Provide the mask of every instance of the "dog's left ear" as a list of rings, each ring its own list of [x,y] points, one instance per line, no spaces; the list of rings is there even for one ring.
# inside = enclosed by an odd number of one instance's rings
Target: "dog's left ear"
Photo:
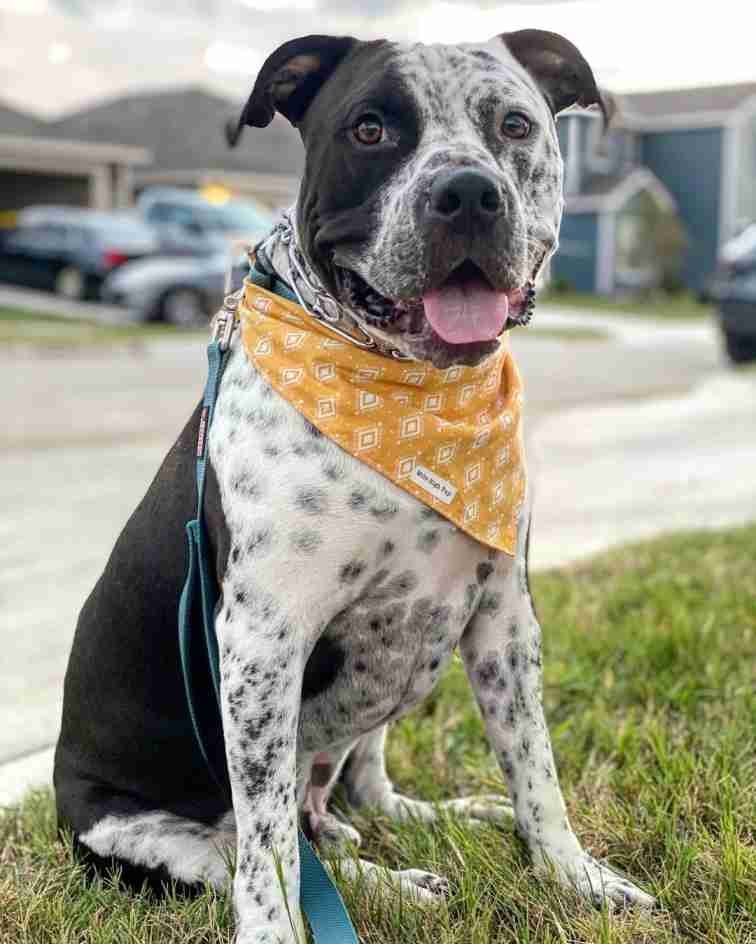
[[[554,115],[576,103],[584,107],[597,105],[602,112],[605,126],[609,123],[614,109],[611,97],[603,95],[598,88],[591,68],[576,46],[562,36],[553,32],[531,29],[501,34],[499,38],[504,42],[510,52],[533,77],[540,87]]]
[[[358,41],[351,37],[336,37],[321,35],[310,35],[286,42],[269,56],[258,75],[253,89],[236,125],[230,122],[226,128],[226,136],[230,148],[236,146],[245,126],[264,127],[270,124],[276,111],[285,116],[293,125],[297,125],[322,85],[337,66]]]

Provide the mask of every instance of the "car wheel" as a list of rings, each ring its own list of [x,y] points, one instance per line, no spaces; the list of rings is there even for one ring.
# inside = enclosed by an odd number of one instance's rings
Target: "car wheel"
[[[86,293],[86,277],[82,271],[74,266],[66,266],[58,272],[55,278],[54,287],[56,294],[61,296],[70,300],[82,300]]]
[[[208,318],[204,299],[200,293],[190,288],[177,288],[169,291],[163,296],[160,306],[160,318],[165,322],[179,328],[190,328],[208,325]]]
[[[725,329],[724,334],[725,346],[729,359],[735,364],[741,364],[756,360],[756,335],[752,336],[735,332]]]

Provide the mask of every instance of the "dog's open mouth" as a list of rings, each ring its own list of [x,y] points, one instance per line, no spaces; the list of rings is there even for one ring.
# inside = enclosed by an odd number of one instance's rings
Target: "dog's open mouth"
[[[495,341],[508,328],[529,323],[536,293],[532,282],[510,291],[497,290],[477,265],[469,259],[454,269],[440,286],[415,299],[399,300],[389,298],[375,291],[361,276],[349,269],[339,269],[346,306],[359,313],[367,322],[389,330],[400,322],[402,330],[411,335],[422,335],[428,325],[441,340],[451,345],[469,345]]]

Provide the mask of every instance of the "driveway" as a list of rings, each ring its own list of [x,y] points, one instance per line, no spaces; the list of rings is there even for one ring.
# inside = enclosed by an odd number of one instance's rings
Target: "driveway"
[[[58,728],[62,676],[78,610],[99,574],[115,538],[199,397],[204,381],[204,349],[200,341],[179,339],[149,345],[140,353],[93,351],[53,356],[28,353],[0,354],[0,398],[8,406],[0,432],[4,513],[0,522],[0,597],[3,615],[0,638],[5,656],[0,667],[0,764],[0,803],[12,800],[26,784],[49,778],[52,745]],[[647,322],[636,324],[612,317],[601,321],[611,334],[606,340],[565,340],[519,334],[513,341],[526,382],[528,438],[536,500],[533,562],[536,568],[564,563],[618,542],[672,528],[712,526],[756,517],[756,375],[735,376],[724,369],[712,329],[704,325],[657,329]],[[565,330],[574,314],[543,310],[538,317],[540,325]]]

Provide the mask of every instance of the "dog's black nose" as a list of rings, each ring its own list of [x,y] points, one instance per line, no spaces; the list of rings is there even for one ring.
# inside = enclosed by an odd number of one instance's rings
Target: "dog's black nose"
[[[437,176],[431,188],[428,208],[431,218],[449,223],[461,223],[488,222],[498,215],[502,203],[496,180],[489,174],[483,171],[468,168],[440,172]]]

